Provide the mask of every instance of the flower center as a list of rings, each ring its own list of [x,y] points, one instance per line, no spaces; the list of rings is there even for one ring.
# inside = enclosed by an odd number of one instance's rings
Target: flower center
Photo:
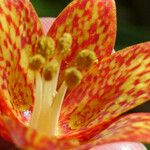
[[[94,62],[96,61],[96,56],[94,52],[89,50],[84,50],[79,53],[77,57],[75,66],[72,66],[68,68],[64,71],[64,80],[61,85],[59,89],[58,89],[57,85],[60,71],[61,61],[69,54],[71,50],[72,40],[72,36],[68,33],[64,33],[60,39],[58,40],[59,46],[59,47],[56,51],[55,47],[55,43],[53,39],[49,37],[43,36],[39,38],[37,45],[37,49],[36,54],[29,59],[29,68],[33,71],[34,71],[36,81],[35,83],[34,98],[35,96],[34,106],[30,122],[30,127],[31,127],[49,136],[58,136],[59,134],[58,122],[63,101],[68,88],[73,88],[78,84],[79,84],[82,78],[82,70],[88,67]]]

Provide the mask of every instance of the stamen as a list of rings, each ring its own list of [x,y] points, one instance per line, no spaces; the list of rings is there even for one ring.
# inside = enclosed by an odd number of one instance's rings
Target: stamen
[[[46,50],[47,48],[48,54],[48,55],[52,55],[54,52],[55,48],[55,44],[54,40],[50,37],[47,37]]]
[[[72,88],[78,84],[79,84],[80,80],[81,82],[82,76],[81,72],[74,67],[69,67],[71,68],[67,68],[65,71],[65,79],[66,83],[69,88]]]
[[[57,127],[60,125],[58,125],[60,113],[62,106],[64,98],[65,95],[67,90],[67,86],[65,82],[63,82],[63,83],[58,91],[58,92],[53,101],[51,109],[50,122],[51,122],[50,126],[50,130],[51,129],[49,133],[50,133],[50,135],[58,136],[59,132],[59,128]]]
[[[41,69],[41,68],[45,62],[44,56],[43,58],[42,56],[38,54],[34,56],[32,56],[29,60],[29,67],[30,69],[35,71]]]
[[[53,97],[51,91],[52,87],[51,85],[51,81],[48,81],[44,80],[43,87],[43,92],[42,96],[43,94],[41,105],[40,114],[38,114],[38,117],[37,130],[47,135],[49,135],[50,129],[51,131],[50,126],[51,122],[50,121],[51,112],[50,109],[51,111],[51,106],[53,99]]]
[[[41,76],[39,72],[36,72],[36,85],[35,89],[34,94],[35,99],[34,104],[33,110],[30,122],[30,126],[34,129],[37,129],[38,120],[40,113],[42,100],[43,94],[42,96],[43,91],[42,84],[42,80]]]
[[[57,72],[59,66],[58,61],[54,59],[55,60],[53,60],[49,63],[48,63],[44,69],[44,79],[47,81],[49,81],[53,79]]]
[[[47,58],[52,55],[53,55],[55,47],[55,43],[53,39],[50,37],[45,36],[41,36],[41,37],[38,42],[37,49],[37,53],[41,55],[46,58]]]
[[[59,69],[59,65],[60,66],[57,60],[53,59],[50,63],[48,63],[44,70],[44,74],[43,89],[44,89],[43,92],[43,107],[48,99],[49,103],[48,105],[51,106],[53,97],[54,97],[56,93],[57,83],[58,78],[57,74]]]
[[[70,33],[64,33],[63,35],[59,40],[59,48],[61,52],[62,55],[65,56],[70,52],[72,43],[72,37]]]
[[[40,114],[38,118],[37,129],[38,131],[49,136],[57,136],[58,134],[58,124],[60,112],[62,106],[63,100],[67,90],[67,87],[65,83],[63,83],[58,92],[56,96],[53,100],[52,107],[51,105],[49,100],[51,100],[46,96],[49,96],[45,94],[42,102],[41,105],[41,109]],[[46,90],[45,88],[44,91]]]
[[[46,35],[45,37],[44,35],[40,37],[38,41],[38,48],[41,49],[45,49],[46,47]]]
[[[60,53],[57,55],[55,55],[55,59],[51,58],[54,52],[55,47],[55,43],[52,38],[51,38],[44,36],[41,37],[38,42],[37,47],[36,55],[31,58],[30,57],[29,66],[31,70],[35,71],[36,80],[35,95],[35,99],[33,111],[30,124],[31,127],[49,136],[57,136],[59,131],[58,126],[59,117],[62,105],[67,89],[68,88],[72,88],[77,85],[81,81],[82,77],[82,73],[74,67],[67,68],[65,71],[65,80],[57,92],[57,85],[60,68],[62,59],[70,52],[72,43],[72,37],[70,33],[64,33],[62,37],[59,40],[59,47]],[[90,59],[95,60],[94,56],[89,54]],[[43,67],[44,63],[47,66]],[[49,62],[47,61],[51,59],[52,60],[48,63]],[[81,61],[81,58],[77,58],[80,59]]]
[[[81,53],[80,51],[77,57],[77,66],[81,69],[85,69],[91,66],[97,59],[97,57],[94,51],[91,51],[87,49],[84,50],[81,51]]]
[[[50,127],[52,123],[51,120],[51,116],[52,114],[51,109],[51,105],[53,101],[54,94],[56,94],[56,89],[58,77],[57,72],[59,75],[59,67],[60,65],[57,60],[53,59],[50,63],[49,62],[45,68],[44,67],[43,77],[44,77],[42,82],[40,83],[43,84],[43,91],[38,91],[41,92],[42,98],[40,102],[38,101],[38,97],[35,97],[35,105],[34,109],[35,109],[33,112],[31,122],[31,127],[45,134],[46,134],[50,135],[51,131],[51,129]],[[55,87],[52,86],[55,85]]]
[[[51,91],[53,98],[55,96],[57,92],[56,92],[58,81],[59,74],[61,63],[59,61],[59,64],[56,75],[54,77],[51,83],[52,88]]]

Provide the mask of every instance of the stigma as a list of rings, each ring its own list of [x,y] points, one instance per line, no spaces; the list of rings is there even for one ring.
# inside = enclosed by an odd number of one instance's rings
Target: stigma
[[[30,70],[34,73],[35,77],[34,100],[34,105],[32,114],[29,126],[34,129],[40,132],[49,136],[59,136],[59,121],[60,113],[62,106],[64,98],[68,89],[72,89],[78,85],[81,81],[83,77],[82,72],[83,70],[88,68],[97,60],[96,55],[94,52],[87,49],[79,52],[76,58],[76,62],[71,66],[65,69],[64,74],[64,79],[62,83],[58,89],[58,82],[62,60],[68,55],[70,54],[73,40],[70,33],[65,33],[56,41],[55,41],[50,37],[45,36],[41,36],[38,40],[36,47],[36,51],[34,55],[29,58],[29,66]],[[56,43],[58,43],[58,48],[56,48]]]

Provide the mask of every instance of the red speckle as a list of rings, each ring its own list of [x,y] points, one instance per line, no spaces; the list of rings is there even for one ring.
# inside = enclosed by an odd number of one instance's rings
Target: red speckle
[[[88,32],[90,33],[88,34],[92,34],[95,33],[95,32],[97,28],[97,23],[96,22],[92,25],[91,26]]]
[[[9,23],[12,23],[13,22],[11,16],[10,15],[6,15],[6,18]]]
[[[87,0],[82,0],[82,1],[79,6],[79,9],[85,9],[86,3],[87,5]]]
[[[73,23],[72,23],[75,28],[78,24],[78,22],[79,18],[78,15],[75,15],[73,21]]]
[[[4,40],[4,44],[6,48],[8,48],[8,44],[6,40]]]
[[[0,14],[4,13],[3,12],[2,8],[0,6]]]
[[[126,93],[129,95],[130,95],[135,92],[135,88],[133,88]]]
[[[134,81],[134,84],[135,86],[139,84],[140,83],[139,79],[138,79]]]
[[[1,85],[2,89],[4,89],[5,91],[6,87],[4,84],[3,84]]]
[[[11,65],[9,61],[6,61],[6,67],[10,67]]]

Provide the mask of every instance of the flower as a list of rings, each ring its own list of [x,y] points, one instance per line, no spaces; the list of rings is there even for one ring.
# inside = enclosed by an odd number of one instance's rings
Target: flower
[[[1,85],[0,104],[0,135],[4,138],[13,142],[17,147],[25,149],[80,149],[88,149],[94,146],[119,141],[133,141],[150,142],[150,113],[138,113],[120,116],[128,110],[149,100],[150,98],[150,42],[143,43],[132,46],[110,55],[114,46],[116,34],[116,10],[114,0],[75,0],[69,4],[57,18],[48,32],[47,36],[44,35],[40,22],[31,4],[28,0],[6,0],[0,2],[0,43],[0,61],[0,81]]]

